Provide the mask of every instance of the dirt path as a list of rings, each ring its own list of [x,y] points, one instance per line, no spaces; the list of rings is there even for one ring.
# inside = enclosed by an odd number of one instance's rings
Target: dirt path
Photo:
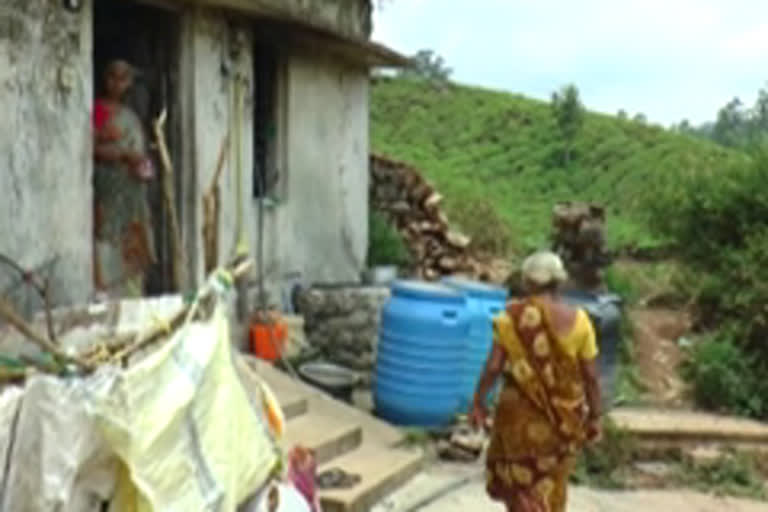
[[[573,486],[570,491],[568,512],[646,512],[650,510],[664,512],[768,512],[768,503],[743,500],[728,499],[705,495],[684,490],[660,491],[605,491]],[[436,491],[453,482],[476,473],[479,468],[475,465],[464,466],[438,465],[419,475],[405,487],[373,508],[371,512],[404,512],[420,502]],[[437,512],[494,511],[503,512],[504,508],[490,501],[487,497],[482,482],[476,479],[464,486],[453,490],[435,501],[418,508],[418,512]]]
[[[684,356],[678,342],[691,328],[691,318],[687,313],[670,309],[656,308],[637,308],[628,310],[628,316],[632,329],[634,362],[638,372],[638,376],[643,386],[647,391],[646,400],[654,405],[670,407],[680,407],[685,405],[685,386],[679,375],[679,366]]]

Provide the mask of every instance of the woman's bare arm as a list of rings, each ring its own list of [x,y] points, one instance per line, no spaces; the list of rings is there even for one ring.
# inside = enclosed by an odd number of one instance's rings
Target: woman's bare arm
[[[484,405],[487,396],[495,382],[503,370],[504,365],[506,358],[504,351],[499,345],[494,344],[491,353],[488,358],[483,372],[478,384],[475,395],[475,401],[480,404]]]
[[[595,360],[582,360],[581,365],[581,370],[585,387],[586,398],[589,411],[589,419],[592,421],[599,419],[601,415],[601,397],[597,364]]]
[[[123,156],[123,152],[112,144],[100,144],[96,143],[94,147],[94,156],[98,161],[116,162],[122,160]]]

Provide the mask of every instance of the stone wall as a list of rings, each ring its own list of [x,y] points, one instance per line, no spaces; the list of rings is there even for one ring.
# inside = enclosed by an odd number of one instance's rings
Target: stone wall
[[[300,311],[304,318],[306,336],[311,347],[321,349],[330,361],[340,364],[362,373],[366,382],[370,382],[370,376],[374,368],[381,312],[390,294],[389,289],[385,287],[350,287],[346,288],[313,288],[300,294],[298,300]]]

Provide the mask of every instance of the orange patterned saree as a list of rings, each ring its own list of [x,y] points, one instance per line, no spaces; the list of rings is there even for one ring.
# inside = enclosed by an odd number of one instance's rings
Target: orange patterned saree
[[[487,491],[492,498],[509,504],[514,512],[565,512],[567,483],[573,459],[586,441],[586,395],[579,361],[562,350],[544,308],[529,300],[510,304],[505,315],[494,321],[495,342],[502,346],[506,355],[503,390],[500,395],[487,456]]]

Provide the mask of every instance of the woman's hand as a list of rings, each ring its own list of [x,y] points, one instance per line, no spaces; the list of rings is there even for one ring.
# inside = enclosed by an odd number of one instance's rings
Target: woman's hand
[[[145,156],[135,151],[126,150],[122,152],[121,159],[129,165],[132,169],[136,169],[140,166]]]
[[[149,181],[154,177],[154,173],[151,162],[148,157],[137,152],[131,151],[125,151],[123,154],[123,161],[127,164],[135,178],[141,181]]]
[[[601,421],[599,417],[588,419],[586,427],[587,439],[589,443],[596,443],[602,441],[602,425]]]
[[[488,429],[488,411],[484,404],[476,397],[469,415],[470,425],[477,430],[481,429],[486,430]]]

